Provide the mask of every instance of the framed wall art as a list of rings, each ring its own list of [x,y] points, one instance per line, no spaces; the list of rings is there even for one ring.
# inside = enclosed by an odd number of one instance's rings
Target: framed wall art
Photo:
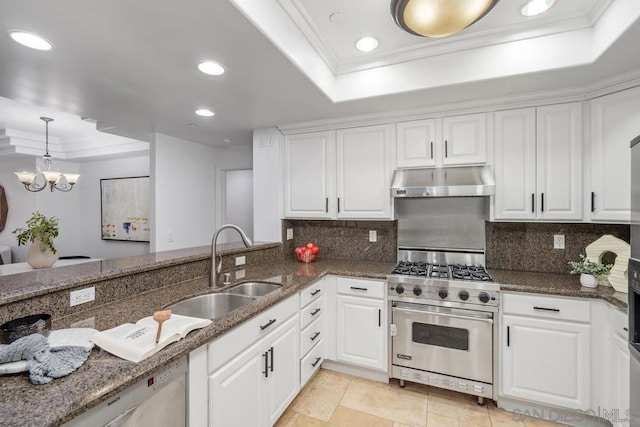
[[[150,176],[133,177],[104,179],[100,179],[101,199],[101,232],[102,240],[109,240],[143,242],[150,242],[149,216],[150,202]]]

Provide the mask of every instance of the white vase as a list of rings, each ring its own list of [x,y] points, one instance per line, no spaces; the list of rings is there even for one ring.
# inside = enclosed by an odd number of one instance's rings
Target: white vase
[[[592,288],[596,288],[598,285],[598,279],[594,276],[589,274],[585,274],[583,272],[580,276],[580,282],[583,287]]]
[[[48,246],[44,252],[41,251],[40,244],[37,238],[34,242],[33,242],[28,250],[27,255],[26,261],[31,267],[35,269],[44,268],[49,268],[57,261],[59,256],[58,253],[53,253]]]

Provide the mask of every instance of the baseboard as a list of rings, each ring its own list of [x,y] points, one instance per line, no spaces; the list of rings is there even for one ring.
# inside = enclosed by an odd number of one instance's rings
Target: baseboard
[[[388,383],[389,381],[389,376],[388,372],[384,371],[372,370],[374,369],[360,367],[344,363],[328,360],[324,360],[321,366],[325,369],[342,373],[379,382]]]
[[[611,422],[599,417],[596,411],[590,410],[585,411],[554,407],[506,398],[498,396],[497,405],[500,408],[513,413],[515,422],[520,417],[528,416],[551,421],[562,424],[580,427],[595,427],[612,426]]]

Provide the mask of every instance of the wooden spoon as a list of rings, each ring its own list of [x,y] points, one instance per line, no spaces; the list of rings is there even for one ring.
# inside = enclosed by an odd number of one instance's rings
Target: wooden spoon
[[[164,310],[162,311],[158,311],[154,312],[153,317],[154,320],[158,322],[158,328],[155,343],[157,344],[159,341],[163,322],[169,319],[170,319],[172,311],[170,310]]]

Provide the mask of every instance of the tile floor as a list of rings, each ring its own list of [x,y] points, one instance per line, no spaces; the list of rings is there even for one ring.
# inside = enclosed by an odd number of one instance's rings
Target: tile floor
[[[277,422],[275,427],[405,427],[414,426],[437,427],[543,427],[558,426],[559,424],[532,418],[524,418],[497,408],[491,401],[485,406],[477,406],[475,397],[468,395],[408,382],[406,388],[400,388],[397,381],[393,380],[389,385],[322,369],[310,381],[291,404]]]

